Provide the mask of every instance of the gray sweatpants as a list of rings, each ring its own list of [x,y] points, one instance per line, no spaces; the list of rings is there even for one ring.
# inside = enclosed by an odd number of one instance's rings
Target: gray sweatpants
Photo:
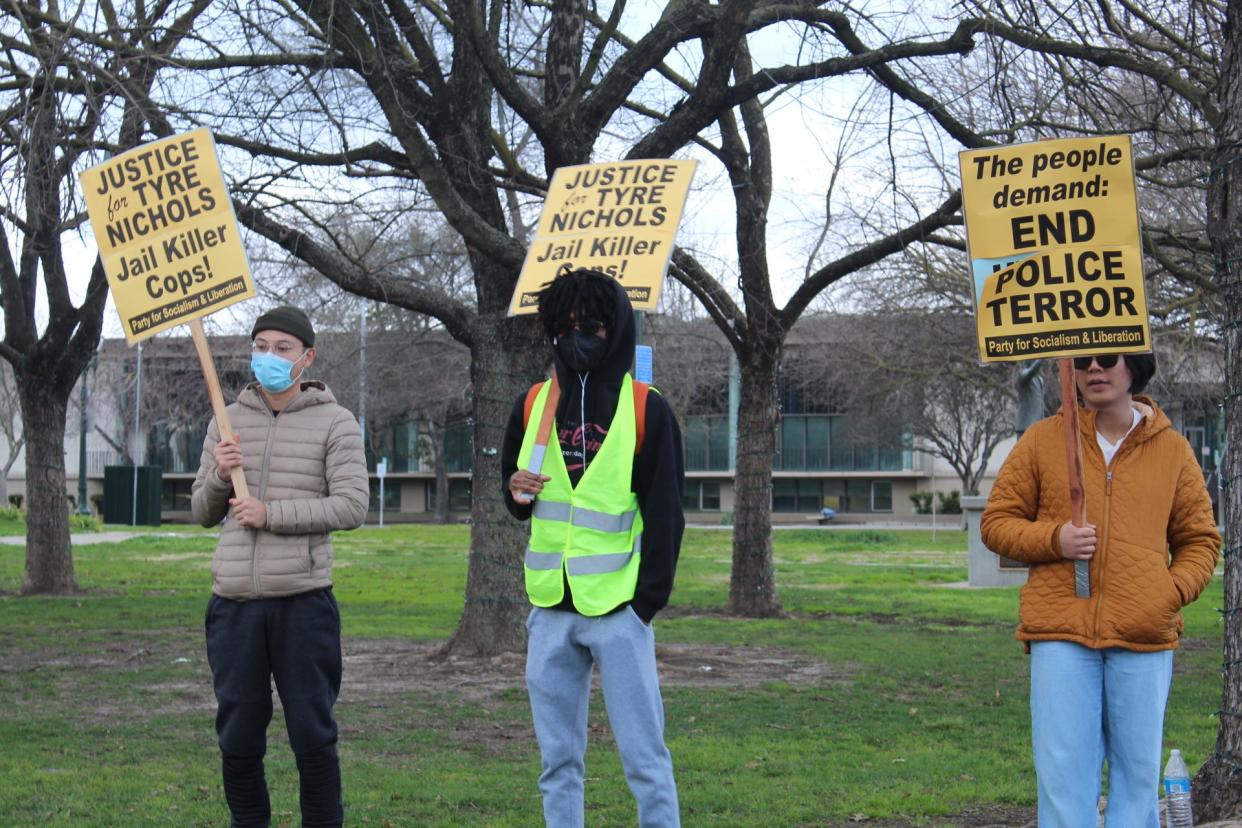
[[[593,664],[598,664],[606,709],[629,787],[637,800],[639,824],[642,828],[678,828],[680,821],[671,756],[664,742],[664,715],[656,668],[654,630],[627,607],[604,617],[586,617],[577,613],[533,607],[529,615],[526,678],[537,739],[541,750],[542,770],[539,783],[543,796],[545,822],[549,828],[581,828],[584,824],[584,759],[587,743],[588,707]]]

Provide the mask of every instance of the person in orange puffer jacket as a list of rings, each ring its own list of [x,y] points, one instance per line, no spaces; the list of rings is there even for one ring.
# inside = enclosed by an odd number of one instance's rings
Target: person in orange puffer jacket
[[[1204,479],[1191,447],[1151,398],[1138,396],[1155,372],[1155,357],[1147,353],[1074,358],[1074,377],[1079,394],[1087,520],[1081,528],[1072,524],[1061,412],[1040,421],[1027,430],[1003,464],[980,523],[984,543],[994,552],[1030,564],[1028,580],[1022,590],[1017,635],[1031,653],[1032,746],[1038,783],[1039,828],[1096,828],[1102,763],[1108,759],[1108,799],[1104,818],[1109,828],[1158,828],[1158,795],[1164,711],[1172,674],[1172,656],[1183,626],[1180,609],[1198,597],[1211,579],[1221,545]],[[1075,594],[1074,561],[1089,561],[1091,595],[1081,599]]]

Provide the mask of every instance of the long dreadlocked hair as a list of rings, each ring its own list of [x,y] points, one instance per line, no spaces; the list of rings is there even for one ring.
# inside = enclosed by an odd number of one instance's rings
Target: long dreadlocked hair
[[[613,279],[598,271],[586,269],[579,269],[559,275],[539,293],[538,316],[540,323],[549,339],[555,336],[557,326],[568,321],[572,313],[577,320],[596,320],[611,328],[616,311],[616,295]]]

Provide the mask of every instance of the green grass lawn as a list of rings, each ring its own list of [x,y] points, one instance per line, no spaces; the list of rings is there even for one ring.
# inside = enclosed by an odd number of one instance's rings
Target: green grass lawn
[[[1027,712],[1028,660],[1013,637],[1018,590],[950,588],[966,578],[965,533],[913,531],[782,531],[775,533],[778,580],[788,619],[743,621],[721,614],[728,587],[730,534],[694,529],[688,533],[670,610],[657,620],[668,730],[686,826],[842,826],[865,817],[869,825],[959,825],[965,813],[1026,814],[1034,801]],[[23,547],[0,545],[0,810],[4,826],[224,826],[228,820],[219,784],[210,680],[201,637],[214,535],[169,527],[122,543],[77,547],[74,558],[82,596],[19,599]],[[418,525],[338,534],[336,584],[346,639],[346,676],[338,711],[348,824],[382,826],[528,826],[541,824],[537,757],[518,655],[482,660],[434,660],[435,645],[451,634],[461,611],[469,530]],[[1189,609],[1165,728],[1167,745],[1180,747],[1194,771],[1212,749],[1220,701],[1220,579]],[[600,697],[593,698],[587,791],[588,826],[631,826],[637,819],[611,740]],[[278,712],[269,734],[268,774],[277,826],[297,826],[296,773]]]

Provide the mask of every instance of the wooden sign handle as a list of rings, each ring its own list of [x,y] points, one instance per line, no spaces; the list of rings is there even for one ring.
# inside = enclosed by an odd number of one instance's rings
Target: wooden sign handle
[[[556,371],[553,369],[550,380],[551,384],[547,395],[536,435],[536,440],[531,453],[526,470],[535,475],[540,475],[552,431],[556,408],[559,400],[560,390]],[[520,503],[531,503],[534,499],[533,495],[523,493],[514,499]]]
[[[200,318],[194,318],[188,323],[206,383],[213,411],[222,440],[231,440],[234,436],[227,413],[223,396],[206,335]],[[235,495],[239,497],[250,497],[242,466],[231,469],[231,477]]]
[[[1086,513],[1083,460],[1077,392],[1073,374],[1072,359],[1062,357],[1058,362],[1059,371],[1071,514],[1072,524],[1079,527],[1086,525]],[[1075,560],[1075,593],[1077,597],[1086,598],[1091,596],[1089,561]]]

